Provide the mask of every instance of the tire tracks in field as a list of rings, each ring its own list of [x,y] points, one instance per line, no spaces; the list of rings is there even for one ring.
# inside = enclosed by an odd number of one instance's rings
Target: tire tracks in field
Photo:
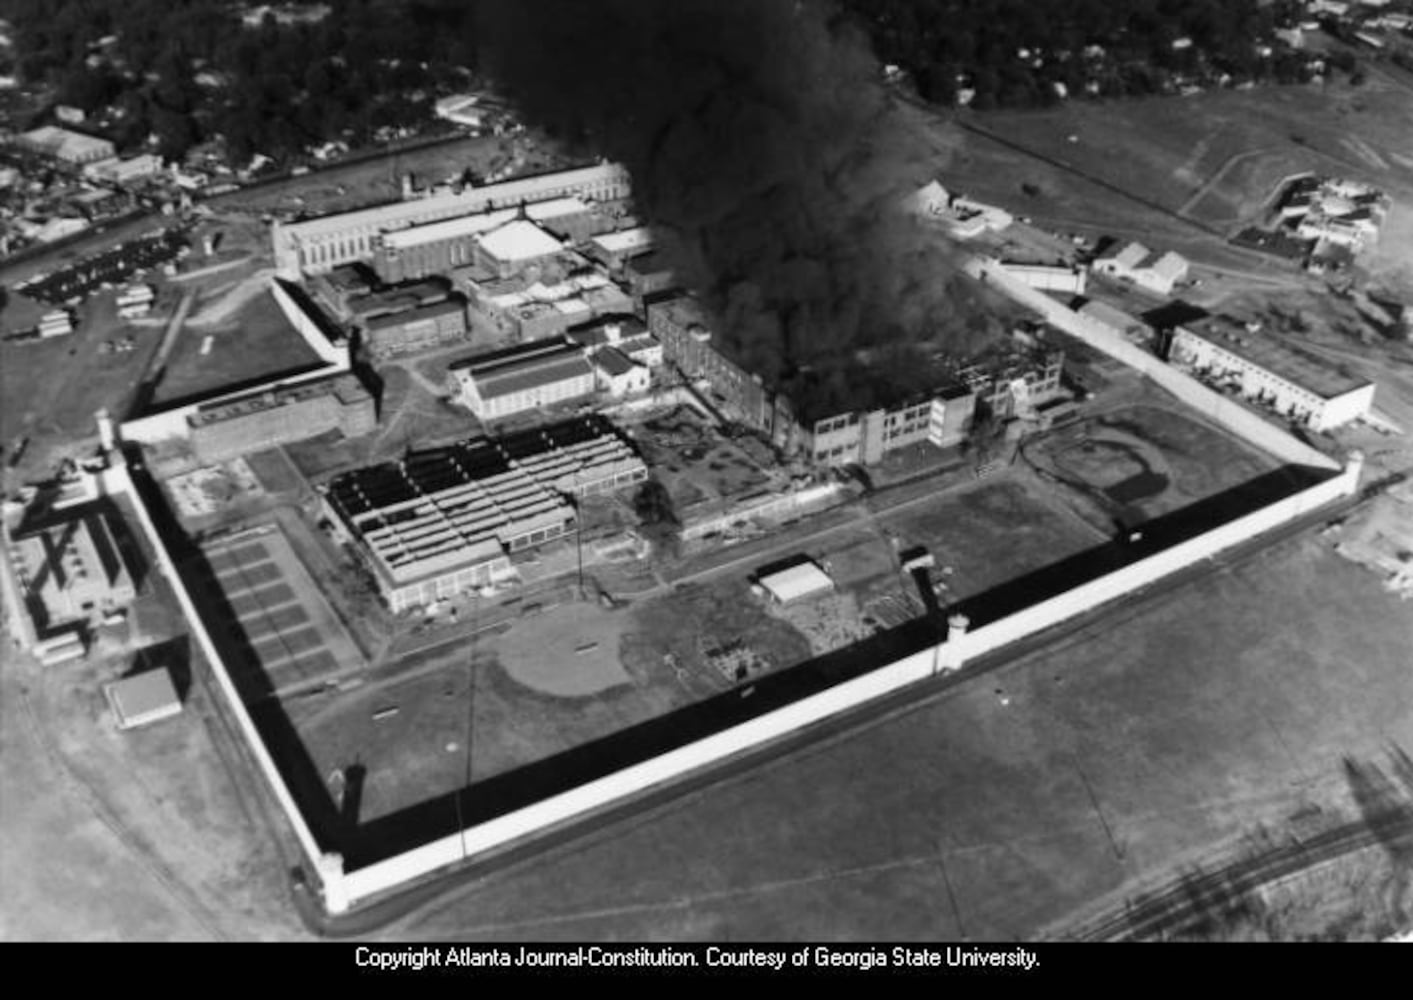
[[[69,788],[127,851],[139,865],[214,941],[230,940],[211,911],[206,908],[187,885],[125,824],[91,784],[76,771],[46,732],[27,692],[17,687],[16,695],[24,720],[36,744]]]

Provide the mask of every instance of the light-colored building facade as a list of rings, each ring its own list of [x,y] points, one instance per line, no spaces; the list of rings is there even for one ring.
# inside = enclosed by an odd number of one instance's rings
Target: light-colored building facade
[[[363,342],[372,358],[383,359],[425,351],[464,339],[467,333],[466,311],[465,304],[457,297],[445,301],[415,308],[410,310],[376,316],[364,321]]]
[[[952,386],[927,397],[909,400],[892,407],[847,413],[816,421],[808,429],[802,441],[806,452],[816,464],[834,466],[852,464],[875,465],[893,451],[926,441],[940,448],[953,447],[965,440],[971,428],[975,413],[976,393],[963,386]]]
[[[592,396],[597,391],[597,379],[580,346],[564,339],[554,338],[472,356],[452,364],[449,369],[449,388],[482,421],[496,420]]]
[[[84,167],[83,172],[85,177],[95,182],[121,186],[154,177],[162,172],[162,162],[160,157],[154,154],[140,154],[126,159],[112,158],[90,163]]]
[[[1168,360],[1173,364],[1240,391],[1244,396],[1320,433],[1342,426],[1368,413],[1373,403],[1375,384],[1344,373],[1315,358],[1304,356],[1271,336],[1210,325],[1197,329],[1177,328],[1169,345]]]
[[[614,163],[516,179],[482,187],[472,187],[456,193],[433,196],[293,223],[276,223],[272,235],[276,267],[281,275],[293,278],[302,272],[319,273],[350,262],[372,260],[383,235],[420,225],[572,196],[589,203],[619,201],[631,195],[630,178],[626,168]]]
[[[38,154],[51,157],[65,163],[78,166],[112,158],[115,153],[115,146],[111,141],[56,126],[45,126],[22,134],[18,138],[18,144]]]
[[[285,386],[199,406],[187,419],[190,438],[197,457],[205,463],[222,462],[259,449],[306,439],[335,429],[350,437],[369,432],[376,426],[376,404],[371,394],[353,374],[343,373],[331,377]]]
[[[1059,265],[1046,265],[1003,261],[1001,266],[1028,285],[1039,290],[1083,294],[1087,286],[1087,268],[1065,264]]]
[[[35,625],[35,632],[41,636],[72,626],[96,627],[105,616],[132,603],[136,590],[111,526],[103,513],[93,510],[83,516],[23,533],[11,539],[11,564]]]
[[[1131,242],[1124,244],[1116,243],[1093,261],[1092,269],[1095,273],[1130,282],[1139,287],[1158,295],[1171,295],[1177,284],[1188,277],[1189,261],[1174,252],[1158,253],[1139,243]]]
[[[409,454],[405,460],[363,469],[338,477],[323,491],[322,502],[331,524],[361,554],[391,610],[397,612],[515,577],[511,556],[571,533],[577,524],[572,498],[626,488],[647,479],[647,466],[609,422],[594,416],[498,438],[471,440],[443,448]]]
[[[649,302],[645,307],[648,329],[661,345],[666,362],[674,366],[686,377],[700,383],[709,398],[747,426],[773,434],[776,418],[773,394],[765,388],[761,379],[734,361],[715,344],[708,315],[695,298],[684,294]]]

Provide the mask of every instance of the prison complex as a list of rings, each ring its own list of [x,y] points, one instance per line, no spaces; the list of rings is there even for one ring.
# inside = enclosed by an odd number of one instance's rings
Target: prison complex
[[[323,491],[322,504],[337,533],[361,554],[391,610],[398,612],[516,576],[509,555],[572,533],[577,522],[573,498],[617,489],[647,479],[646,465],[608,420],[595,416],[492,439],[473,439],[445,447],[411,453],[402,461],[365,468],[339,476]]]

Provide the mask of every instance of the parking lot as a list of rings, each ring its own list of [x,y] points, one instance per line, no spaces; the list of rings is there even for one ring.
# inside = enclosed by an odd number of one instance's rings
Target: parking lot
[[[82,259],[54,272],[25,284],[20,290],[30,297],[50,305],[58,305],[83,299],[105,285],[117,285],[148,269],[157,267],[178,257],[188,246],[186,231],[180,227],[173,227],[158,233],[131,240],[90,259]]]

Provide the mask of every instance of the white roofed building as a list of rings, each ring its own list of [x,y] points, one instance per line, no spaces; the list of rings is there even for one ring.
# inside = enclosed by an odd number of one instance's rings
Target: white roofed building
[[[301,272],[322,273],[351,262],[372,260],[381,236],[415,226],[573,196],[589,204],[620,201],[631,194],[630,174],[620,164],[604,164],[509,180],[490,185],[292,223],[276,223],[271,236],[279,275],[295,279]]]
[[[813,561],[807,561],[759,577],[757,582],[776,602],[783,605],[832,592],[835,586],[831,577]]]
[[[529,220],[517,218],[479,236],[476,242],[479,260],[503,279],[522,272],[548,258],[553,258],[565,249],[563,243]]]
[[[126,730],[137,728],[179,714],[182,710],[182,703],[167,668],[158,668],[124,678],[106,685],[104,691],[119,729]]]

